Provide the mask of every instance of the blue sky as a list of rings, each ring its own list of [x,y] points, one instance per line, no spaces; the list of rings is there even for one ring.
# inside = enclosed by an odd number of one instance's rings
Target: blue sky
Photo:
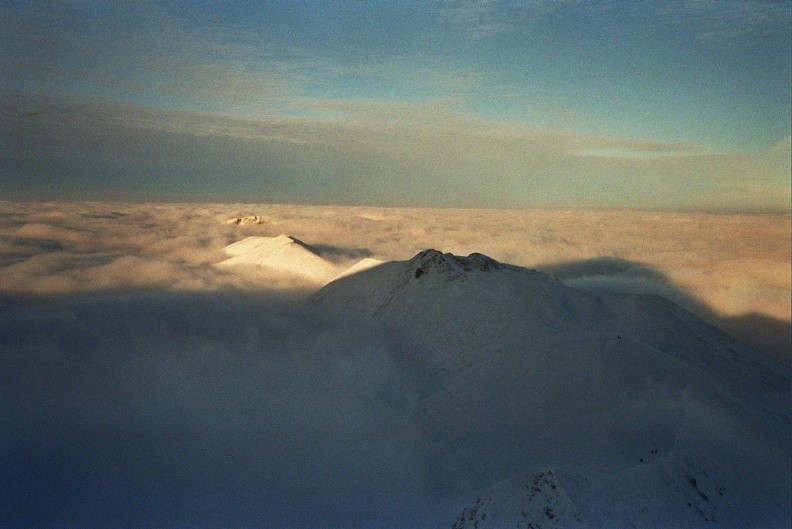
[[[0,158],[7,193],[18,196],[230,200],[532,207],[621,207],[659,209],[788,210],[792,64],[789,1],[675,1],[491,0],[226,2],[144,1],[99,2],[74,0],[54,2],[0,2],[0,89],[5,96],[3,142],[9,144]],[[116,151],[126,152],[125,167],[116,164]],[[149,141],[139,131],[152,130]]]

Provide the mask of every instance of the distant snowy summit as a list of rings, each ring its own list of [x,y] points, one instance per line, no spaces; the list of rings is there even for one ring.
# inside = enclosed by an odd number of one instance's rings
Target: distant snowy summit
[[[228,246],[223,250],[232,257],[219,263],[219,267],[228,267],[242,265],[262,267],[278,272],[296,275],[315,283],[324,283],[337,276],[340,272],[334,264],[318,255],[310,246],[295,238],[285,235],[280,235],[276,237],[249,237]]]
[[[224,248],[225,253],[232,256],[216,265],[224,268],[238,266],[253,266],[275,272],[299,277],[313,284],[323,285],[339,277],[378,265],[382,262],[368,257],[347,268],[338,265],[321,256],[314,248],[296,238],[286,235],[280,235],[275,237],[266,237],[252,236],[232,244]]]
[[[231,218],[225,221],[226,224],[231,225],[263,224],[267,224],[271,220],[265,217],[256,215],[251,215],[253,216],[235,217]]]

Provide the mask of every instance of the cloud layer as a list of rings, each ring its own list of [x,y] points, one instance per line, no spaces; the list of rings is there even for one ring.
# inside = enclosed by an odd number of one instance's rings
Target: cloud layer
[[[780,324],[790,321],[789,243],[791,226],[787,216],[680,214],[609,212],[342,207],[247,204],[143,204],[83,202],[0,202],[0,292],[23,297],[83,292],[123,292],[139,290],[198,290],[304,288],[299,278],[287,278],[262,271],[254,275],[213,266],[227,257],[221,248],[247,236],[291,235],[319,249],[325,257],[343,266],[367,256],[383,260],[406,259],[429,247],[460,254],[480,252],[502,261],[545,270],[578,287],[596,291],[603,289],[658,293],[708,317],[766,317]],[[258,225],[226,225],[226,218],[260,214],[271,222]]]

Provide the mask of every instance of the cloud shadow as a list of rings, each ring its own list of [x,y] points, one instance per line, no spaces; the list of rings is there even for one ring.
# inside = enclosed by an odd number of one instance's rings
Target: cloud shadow
[[[731,316],[718,313],[683,287],[677,284],[665,273],[647,264],[614,257],[600,257],[591,259],[558,262],[540,266],[536,269],[545,273],[571,287],[595,294],[622,293],[659,295],[674,302],[743,343],[764,353],[767,358],[788,368],[792,365],[792,323],[755,312]]]
[[[323,257],[334,262],[341,262],[356,259],[362,259],[371,256],[372,254],[370,250],[366,248],[337,246],[328,244],[311,244],[310,247]]]

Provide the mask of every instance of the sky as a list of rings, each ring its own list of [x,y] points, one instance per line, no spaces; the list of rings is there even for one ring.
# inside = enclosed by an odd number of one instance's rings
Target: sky
[[[0,192],[12,198],[287,202],[329,204],[488,207],[549,207],[750,212],[788,212],[790,208],[790,137],[792,69],[792,7],[787,1],[679,1],[493,0],[227,2],[135,1],[2,1],[0,13]]]

